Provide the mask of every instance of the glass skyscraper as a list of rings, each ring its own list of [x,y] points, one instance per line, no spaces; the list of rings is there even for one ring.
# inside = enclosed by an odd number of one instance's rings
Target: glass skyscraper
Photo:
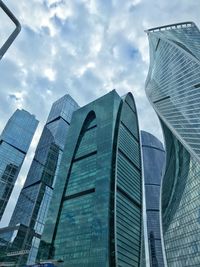
[[[165,152],[162,144],[156,137],[149,133],[144,131],[141,131],[142,148],[143,156],[144,179],[145,191],[144,189],[145,195],[145,221],[144,225],[147,229],[147,235],[146,239],[145,239],[148,258],[146,258],[147,262],[149,260],[150,267],[164,267],[161,238],[160,227],[160,189],[161,181],[165,159]]]
[[[156,28],[147,30],[150,47],[150,65],[149,72],[146,83],[146,93],[152,105],[156,111],[160,119],[165,137],[166,149],[166,166],[165,173],[162,184],[162,195],[161,200],[162,206],[162,228],[166,259],[168,266],[200,266],[200,196],[199,194],[200,182],[200,110],[199,106],[200,100],[200,33],[194,22],[186,22]]]
[[[50,259],[63,260],[62,266],[106,267],[110,266],[139,266],[141,245],[142,199],[142,187],[140,145],[137,113],[133,97],[130,92],[122,98],[114,90],[104,96],[74,112],[58,175],[43,234],[38,256],[40,260]]]
[[[53,104],[49,115],[37,147],[35,153],[34,157],[23,188],[21,192],[8,227],[0,230],[0,237],[4,236],[5,232],[12,237],[7,244],[6,253],[9,253],[19,251],[25,251],[26,253],[17,255],[12,257],[10,256],[5,258],[6,261],[15,261],[15,266],[25,266],[26,262],[30,264],[35,262],[36,257],[41,235],[43,231],[45,221],[55,182],[57,178],[57,174],[65,142],[71,119],[72,114],[78,107],[77,103],[72,99],[70,95],[65,95]],[[23,236],[23,238],[19,238],[19,236]]]
[[[8,121],[0,137],[0,220],[2,217],[5,209],[9,199],[15,183],[23,162],[27,152],[38,124],[38,122],[35,118],[35,116],[24,110],[17,109]]]

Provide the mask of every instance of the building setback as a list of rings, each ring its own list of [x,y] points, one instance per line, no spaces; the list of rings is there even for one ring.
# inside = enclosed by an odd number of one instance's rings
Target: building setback
[[[0,220],[1,220],[15,183],[27,152],[38,124],[38,122],[35,118],[35,116],[24,110],[17,109],[8,121],[0,137]]]
[[[141,243],[142,197],[141,163],[139,134],[137,114],[133,96],[129,93],[121,99],[115,90],[74,112],[71,125],[68,134],[68,140],[65,146],[57,181],[51,203],[37,259],[44,260],[48,258],[57,260],[61,259],[65,261],[60,266],[86,266],[104,267],[113,266],[139,266]]]
[[[165,158],[165,152],[162,144],[156,137],[149,133],[141,130],[142,147],[143,157],[144,179],[145,191],[146,211],[145,209],[146,217],[145,215],[146,220],[147,230],[148,238],[144,241],[148,243],[147,244],[149,257],[149,263],[151,267],[164,267],[164,264],[162,250],[162,246],[160,228],[160,188]]]
[[[8,227],[0,229],[0,239],[6,235],[12,237],[6,240],[6,251],[9,255],[8,257],[4,257],[3,260],[7,262],[14,261],[16,266],[25,266],[26,262],[29,264],[35,263],[36,256],[48,209],[57,175],[64,146],[71,119],[72,114],[78,107],[77,103],[72,99],[70,95],[65,95],[54,103],[52,107],[35,152],[35,155],[29,170],[23,189],[22,189],[10,222]],[[15,256],[10,256],[11,252],[15,252],[18,251],[24,251],[26,252]]]
[[[162,228],[167,265],[169,266],[200,266],[200,211],[199,209],[200,203],[199,191],[200,185],[200,110],[199,106],[200,100],[200,33],[194,22],[186,22],[150,29],[147,31],[150,47],[150,65],[149,72],[146,83],[146,93],[152,105],[159,116],[162,126],[165,139],[166,149],[166,167],[162,185],[161,205],[162,211]]]

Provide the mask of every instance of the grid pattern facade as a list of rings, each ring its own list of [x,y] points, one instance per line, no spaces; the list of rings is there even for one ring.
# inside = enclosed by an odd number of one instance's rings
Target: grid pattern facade
[[[164,267],[164,263],[163,259],[161,239],[160,226],[160,188],[165,158],[165,152],[162,144],[156,137],[151,134],[147,132],[141,131],[142,145],[143,158],[144,176],[145,194],[146,208],[146,220],[147,228],[148,240],[145,239],[148,245],[148,253],[150,261],[150,266],[155,267]]]
[[[200,32],[193,22],[175,27],[168,28],[161,30],[148,32],[150,48],[150,60],[151,60],[149,73],[146,84],[146,91],[154,107],[162,119],[171,130],[191,153],[200,160],[200,118],[200,107],[199,109],[200,94],[199,90],[200,86]]]
[[[64,263],[60,266],[83,266],[87,267],[130,266],[139,266],[141,230],[141,182],[140,151],[138,138],[138,124],[134,101],[130,93],[123,101],[114,90],[112,92],[80,109],[74,113],[68,137],[72,141],[66,143],[55,189],[50,206],[39,251],[38,259],[63,259]],[[126,167],[126,176],[122,171]]]
[[[2,217],[5,209],[9,199],[14,186],[16,180],[20,170],[26,154],[29,147],[37,126],[38,122],[33,115],[24,110],[16,110],[15,112],[9,120],[4,129],[0,137],[0,220]]]
[[[148,32],[150,47],[150,68],[146,83],[146,92],[149,99],[159,116],[161,121],[166,143],[166,168],[162,186],[162,221],[164,244],[168,266],[199,266],[200,262],[200,254],[198,237],[199,235],[199,201],[198,184],[199,178],[200,130],[199,118],[200,112],[199,106],[200,96],[199,92],[200,84],[200,34],[198,29],[193,22],[188,22],[149,30]]]
[[[66,95],[53,104],[48,118],[35,152],[35,155],[29,170],[23,189],[22,189],[10,222],[8,228],[13,227],[19,224],[26,226],[26,233],[24,236],[24,240],[18,244],[18,250],[29,250],[29,254],[19,255],[16,259],[16,266],[24,266],[26,263],[31,264],[35,263],[37,253],[47,214],[54,187],[57,177],[57,173],[59,168],[64,146],[66,139],[72,114],[78,107],[77,103],[68,95]],[[7,249],[12,252],[15,249],[14,242],[11,242],[11,244]]]
[[[19,247],[23,244],[27,234],[27,227],[23,226],[24,225],[20,225],[18,226],[2,228],[0,230],[0,261],[3,266],[4,266],[3,263],[7,262],[9,265],[9,262],[12,263],[12,266],[17,266],[13,264],[16,262],[18,258],[18,255],[7,256],[7,260],[4,256],[8,254],[6,253],[10,253],[19,251]],[[10,251],[9,249],[10,247]]]
[[[50,112],[47,120],[47,124],[53,121],[58,120],[58,118],[62,118],[65,121],[69,123],[71,120],[72,115],[74,111],[78,108],[78,105],[71,96],[67,94],[68,95],[65,95],[53,103],[52,108]],[[64,146],[64,144],[61,145]]]
[[[70,265],[83,265],[92,262],[93,255],[92,254],[93,222],[94,203],[94,199],[93,195],[95,191],[96,163],[96,155],[97,151],[96,142],[96,123],[91,127],[87,128],[91,121],[96,121],[93,113],[91,113],[86,121],[79,140],[79,145],[73,159],[70,175],[69,175],[67,188],[64,195],[64,200],[62,204],[62,209],[55,239],[55,258],[62,258]],[[67,228],[67,232],[63,230]]]

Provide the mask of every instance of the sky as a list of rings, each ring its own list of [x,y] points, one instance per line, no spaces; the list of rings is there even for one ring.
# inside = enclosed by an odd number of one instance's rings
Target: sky
[[[17,108],[23,108],[36,116],[40,123],[34,137],[2,220],[0,227],[7,225],[18,196],[27,174],[38,141],[52,104],[57,99],[68,93],[82,106],[114,89],[121,95],[132,92],[135,98],[140,122],[140,128],[150,132],[163,141],[161,129],[158,120],[145,95],[145,80],[148,72],[149,60],[148,39],[144,30],[153,27],[185,21],[194,21],[200,28],[200,2],[196,0],[95,0],[22,0],[18,1],[4,0],[4,2],[16,16],[22,25],[22,29],[19,35],[0,62],[0,132],[2,131],[8,119]],[[0,44],[1,46],[14,28],[14,26],[0,9]]]

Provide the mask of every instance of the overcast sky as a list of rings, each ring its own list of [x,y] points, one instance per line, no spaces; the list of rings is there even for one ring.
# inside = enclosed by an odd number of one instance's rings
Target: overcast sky
[[[152,27],[185,21],[194,21],[200,28],[200,1],[196,0],[82,0],[4,0],[5,3],[18,18],[22,26],[22,30],[0,63],[0,133],[11,115],[18,108],[23,108],[31,113],[35,114],[40,123],[21,171],[1,225],[6,226],[10,216],[34,154],[34,150],[37,143],[52,103],[63,95],[68,93],[82,106],[115,88],[121,96],[131,90],[135,98],[139,116],[141,129],[149,131],[162,140],[161,130],[158,121],[145,96],[144,87],[149,61],[148,40],[144,30]],[[0,10],[0,44],[1,46],[14,27]]]

